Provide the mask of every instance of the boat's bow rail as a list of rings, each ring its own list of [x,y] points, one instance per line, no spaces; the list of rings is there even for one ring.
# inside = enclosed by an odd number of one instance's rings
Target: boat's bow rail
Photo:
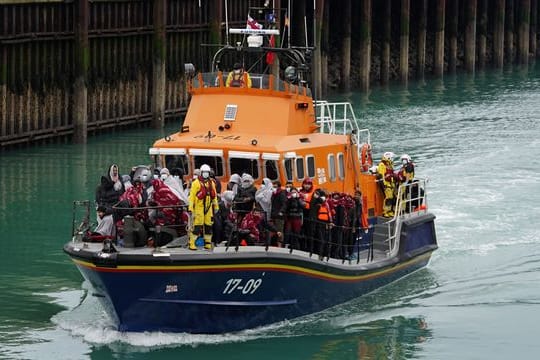
[[[317,121],[321,133],[346,135],[350,133],[355,144],[364,144],[371,146],[371,142],[369,129],[361,129],[358,124],[358,122],[353,109],[351,103],[347,102],[330,102],[323,100],[314,102]],[[360,158],[361,146],[357,145],[358,157]]]

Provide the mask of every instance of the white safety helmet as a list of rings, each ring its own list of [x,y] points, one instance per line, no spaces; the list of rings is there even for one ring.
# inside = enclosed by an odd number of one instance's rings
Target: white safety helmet
[[[211,177],[210,176],[211,169],[209,165],[205,164],[203,164],[200,168],[200,172],[202,177],[206,179],[207,178]]]
[[[406,164],[412,162],[412,161],[411,157],[407,154],[402,154],[404,155],[401,155],[400,159],[403,164]]]
[[[393,160],[396,155],[392,152],[385,152],[382,157],[383,160],[393,161]]]

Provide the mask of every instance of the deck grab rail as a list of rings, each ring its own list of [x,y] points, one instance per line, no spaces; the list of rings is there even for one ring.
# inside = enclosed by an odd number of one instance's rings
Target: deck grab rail
[[[367,144],[371,145],[369,129],[362,129],[358,126],[358,122],[353,109],[351,103],[347,102],[329,102],[324,100],[314,102],[317,121],[321,133],[346,135],[350,133],[357,147],[358,156],[360,159],[361,148],[361,144]]]
[[[389,221],[383,223],[386,235],[387,236],[385,242],[388,242],[388,256],[395,256],[399,249],[398,235],[401,231],[401,223],[406,219],[423,215],[427,213],[427,200],[426,185],[429,179],[421,178],[417,178],[408,183],[399,185],[396,200],[394,215]]]

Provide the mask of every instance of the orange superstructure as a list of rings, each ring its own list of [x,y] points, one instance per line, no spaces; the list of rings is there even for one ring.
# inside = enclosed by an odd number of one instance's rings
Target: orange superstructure
[[[250,173],[259,184],[264,177],[282,182],[291,181],[298,187],[305,177],[312,178],[315,186],[330,191],[337,191],[352,194],[358,189],[365,195],[371,216],[380,214],[380,196],[375,176],[360,167],[359,138],[354,132],[338,131],[339,123],[324,122],[324,118],[317,114],[309,89],[277,80],[272,75],[252,75],[253,88],[233,88],[224,86],[222,72],[200,74],[190,82],[191,101],[181,131],[155,142],[150,154],[159,156],[159,163],[168,167],[180,166],[186,176],[205,162],[215,170],[216,177],[225,184],[233,173]],[[323,132],[325,126],[331,130]]]

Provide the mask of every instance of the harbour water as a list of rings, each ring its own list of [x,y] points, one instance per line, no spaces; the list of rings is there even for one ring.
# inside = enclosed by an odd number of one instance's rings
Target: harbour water
[[[540,303],[540,64],[528,69],[454,77],[410,84],[407,90],[399,86],[372,90],[369,95],[349,94],[362,126],[370,129],[376,158],[385,151],[411,154],[417,166],[416,175],[429,178],[428,199],[430,209],[436,214],[439,248],[428,267],[374,293],[316,315],[239,333],[219,335],[198,335],[159,333],[120,333],[115,330],[94,297],[86,295],[88,287],[61,248],[70,237],[72,199],[92,199],[100,177],[114,161],[127,173],[128,166],[148,163],[147,149],[156,138],[173,131],[178,125],[171,124],[162,132],[147,129],[133,130],[90,138],[88,145],[48,145],[0,153],[0,359],[276,359],[509,359],[537,359],[540,348],[538,337]]]

